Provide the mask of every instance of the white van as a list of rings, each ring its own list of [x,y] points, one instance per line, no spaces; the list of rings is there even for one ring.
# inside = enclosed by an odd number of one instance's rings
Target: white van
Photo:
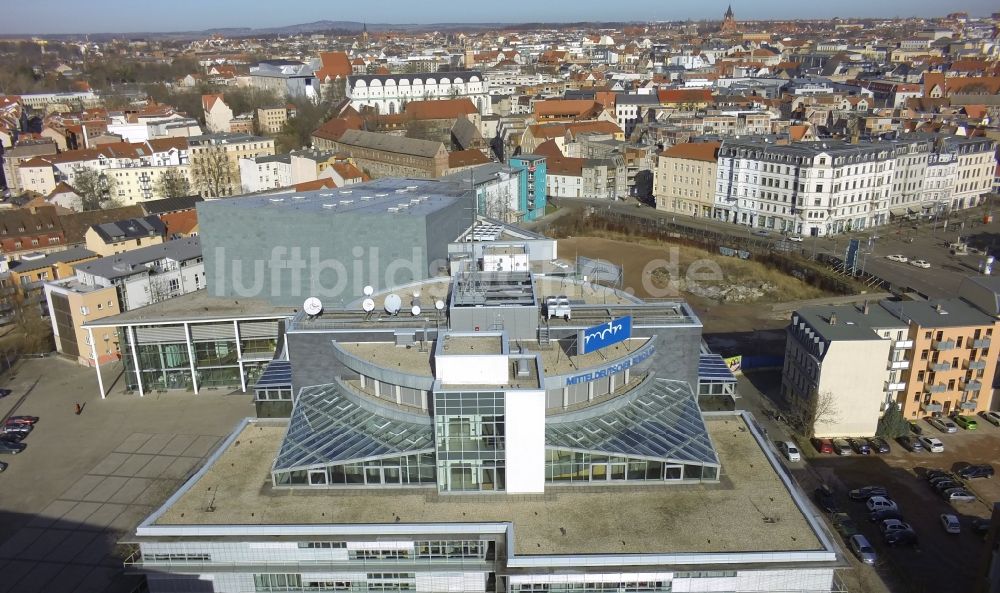
[[[779,447],[784,456],[791,462],[797,462],[801,460],[800,452],[795,444],[790,441],[785,441],[780,443]]]

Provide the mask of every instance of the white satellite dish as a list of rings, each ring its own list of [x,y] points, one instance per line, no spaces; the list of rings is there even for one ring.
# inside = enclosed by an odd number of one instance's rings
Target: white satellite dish
[[[373,295],[374,293],[374,289],[371,285],[366,285],[363,289],[363,293],[364,295],[369,297]]]
[[[371,298],[365,298],[362,303],[362,308],[365,312],[370,313],[374,310],[375,306],[375,301]]]
[[[306,314],[310,316],[314,316],[318,315],[322,312],[323,308],[322,302],[317,297],[308,297],[303,304],[303,309]]]
[[[414,290],[416,291],[413,291],[412,295],[414,299],[419,299],[421,294],[419,290]]]
[[[384,308],[387,313],[391,315],[396,315],[400,311],[402,303],[401,298],[397,295],[393,293],[385,297]]]
[[[421,312],[421,309],[419,305],[413,305],[411,308],[411,315],[414,316],[419,316]]]
[[[439,299],[435,301],[435,308],[439,311],[443,310],[445,307],[445,303],[443,300]]]

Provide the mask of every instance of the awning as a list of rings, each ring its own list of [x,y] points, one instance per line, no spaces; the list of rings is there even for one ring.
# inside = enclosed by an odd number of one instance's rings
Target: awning
[[[900,208],[890,209],[890,214],[897,217],[907,215],[908,209],[904,207]]]

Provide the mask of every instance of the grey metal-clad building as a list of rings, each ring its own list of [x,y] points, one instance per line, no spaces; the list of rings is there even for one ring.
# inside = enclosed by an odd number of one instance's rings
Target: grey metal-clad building
[[[473,194],[455,185],[426,180],[384,179],[344,189],[324,190],[277,196],[258,196],[202,202],[198,207],[210,291],[217,296],[265,298],[277,306],[299,306],[305,297],[316,296],[331,304],[340,304],[357,298],[366,284],[378,289],[424,279],[447,265],[448,245],[472,224],[474,203]]]

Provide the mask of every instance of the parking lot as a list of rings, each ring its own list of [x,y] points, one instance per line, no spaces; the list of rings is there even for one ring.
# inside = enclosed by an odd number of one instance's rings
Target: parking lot
[[[1000,429],[982,420],[975,431],[960,430],[954,434],[944,434],[920,421],[924,434],[938,437],[945,445],[945,453],[910,453],[894,441],[890,454],[861,456],[817,455],[814,450],[807,450],[808,463],[790,464],[800,476],[812,483],[823,482],[835,489],[837,505],[850,515],[873,544],[880,558],[875,569],[893,590],[901,592],[948,592],[963,593],[972,590],[972,579],[979,566],[985,546],[982,538],[971,531],[972,517],[990,517],[993,501],[1000,501],[1000,477],[967,481],[968,488],[979,498],[976,502],[949,504],[925,481],[925,473],[932,469],[955,470],[967,463],[989,463],[1000,469]],[[901,546],[897,548],[887,546],[876,524],[872,522],[863,502],[853,502],[848,499],[849,490],[869,485],[885,486],[905,519],[917,532],[918,542],[916,547]],[[962,527],[962,534],[947,534],[940,523],[940,513],[951,513],[958,516]],[[874,570],[856,563],[859,571]]]
[[[94,371],[57,358],[23,361],[0,380],[0,385],[14,391],[0,402],[0,417],[22,413],[41,417],[34,431],[25,439],[26,451],[1,457],[10,467],[0,475],[0,592],[131,592],[139,579],[124,574],[117,542],[127,538],[137,524],[166,499],[232,429],[240,418],[254,415],[250,395],[170,393],[139,398],[116,392],[103,401],[98,398]],[[83,406],[82,414],[74,414],[77,402]]]

